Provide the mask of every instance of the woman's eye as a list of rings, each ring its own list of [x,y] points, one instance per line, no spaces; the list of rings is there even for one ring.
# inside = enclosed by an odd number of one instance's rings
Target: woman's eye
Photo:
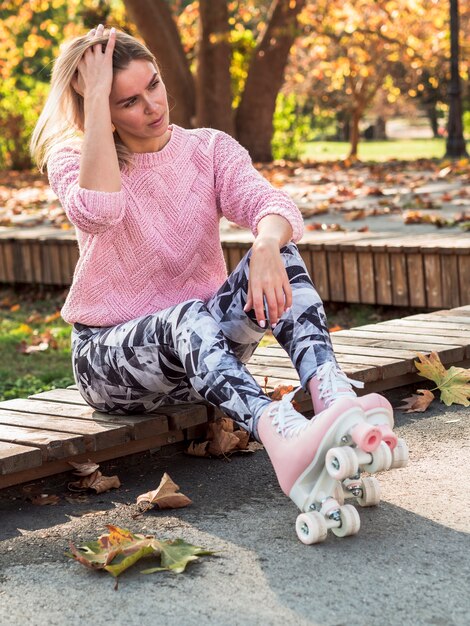
[[[127,108],[132,105],[134,104],[135,100],[135,98],[134,98],[124,105],[125,108]]]
[[[155,88],[158,84],[160,81],[156,80],[158,81],[156,81],[150,86],[153,88]]]

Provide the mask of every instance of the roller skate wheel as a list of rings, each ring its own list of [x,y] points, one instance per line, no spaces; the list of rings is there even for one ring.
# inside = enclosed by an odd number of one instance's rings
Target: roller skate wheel
[[[367,452],[372,452],[378,448],[382,439],[382,435],[381,431],[377,426],[364,422],[356,425],[351,432],[352,439],[357,446]]]
[[[338,480],[342,480],[350,476],[355,475],[358,471],[358,460],[356,454],[352,448],[348,446],[343,446],[345,447],[332,448],[326,453],[325,462],[327,471],[332,478]]]
[[[339,537],[343,537],[353,535],[358,533],[360,528],[360,520],[359,513],[353,505],[345,505],[340,507],[341,527],[334,527],[331,529],[334,534]]]
[[[372,454],[372,461],[368,464],[363,466],[364,471],[366,471],[370,473],[374,473],[390,469],[392,464],[392,452],[389,447],[385,442],[381,442],[380,446]]]
[[[393,451],[397,445],[398,439],[396,435],[391,428],[387,425],[379,425],[378,427],[382,434],[382,439],[389,447]]]
[[[362,507],[367,507],[379,505],[381,492],[380,491],[380,483],[376,478],[372,477],[363,478],[361,487],[362,491],[362,496],[357,498],[358,504]]]
[[[397,444],[392,453],[392,461],[391,468],[400,468],[406,466],[408,462],[408,448],[406,442],[401,438],[397,440]]]
[[[343,487],[341,483],[338,483],[334,490],[333,497],[337,502],[340,506],[344,505],[345,497]]]
[[[298,515],[296,522],[296,532],[299,539],[304,544],[309,545],[321,542],[325,540],[327,536],[327,525],[324,516],[317,512],[311,512]]]

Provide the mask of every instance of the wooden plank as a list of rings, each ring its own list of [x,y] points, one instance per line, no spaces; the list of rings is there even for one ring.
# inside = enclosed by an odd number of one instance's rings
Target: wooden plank
[[[373,254],[367,251],[361,252],[358,253],[358,257],[360,281],[360,286],[361,302],[365,304],[376,304],[377,300],[376,301],[375,284],[374,273]]]
[[[35,282],[34,281],[33,264],[31,250],[30,246],[28,241],[20,241],[19,245],[21,256],[21,265],[23,272],[22,282],[29,283]]]
[[[326,254],[325,250],[319,250],[312,253],[313,277],[313,282],[317,291],[322,299],[322,300],[326,301],[330,300],[329,274],[328,270]]]
[[[430,315],[419,315],[412,319],[407,317],[400,320],[390,320],[380,323],[387,327],[391,324],[405,328],[410,327],[418,327],[436,334],[436,336],[447,337],[449,332],[462,331],[465,333],[470,333],[470,324],[458,323],[453,323],[452,318],[443,318],[442,322],[440,318],[435,319]]]
[[[440,356],[442,362],[457,361],[463,360],[466,354],[466,350],[464,346],[450,345],[437,345],[433,343],[421,341],[410,341],[406,340],[400,341],[395,338],[391,340],[371,333],[367,337],[367,333],[358,333],[353,335],[335,338],[333,345],[335,349],[337,344],[352,345],[356,344],[361,346],[372,345],[384,347],[392,349],[403,349],[414,350],[421,352],[429,352],[436,351]]]
[[[448,337],[451,337],[454,342],[462,345],[470,344],[470,328],[456,330],[450,328],[443,333],[436,333],[434,329],[425,323],[421,323],[405,320],[393,320],[376,324],[366,325],[356,328],[355,330],[359,329],[371,331],[379,333],[383,330],[386,332],[394,332],[398,335],[411,335],[419,339],[423,335],[429,337],[433,336],[447,345]],[[457,342],[453,340],[457,339]]]
[[[171,405],[165,406],[155,410],[155,414],[163,415],[167,417],[170,430],[180,430],[206,423],[208,420],[208,407],[202,404],[190,403],[185,404]]]
[[[432,346],[435,350],[440,351],[440,347],[443,349],[447,347],[454,348],[460,347],[463,351],[467,341],[460,342],[453,339],[453,343],[449,344],[448,340],[430,335],[420,335],[418,339],[413,335],[389,332],[366,330],[361,330],[361,326],[356,329],[352,329],[347,331],[338,331],[335,335],[338,339],[342,337],[341,333],[347,333],[348,338],[353,337],[363,339],[380,339],[380,341],[389,340],[396,342],[402,345],[409,344],[413,345],[423,343]]]
[[[42,246],[39,241],[35,240],[30,243],[31,252],[32,264],[34,279],[34,284],[42,284],[43,278],[41,255]]]
[[[331,250],[327,250],[326,254],[327,258],[328,277],[329,287],[329,301],[343,302],[345,298],[344,280],[342,258],[341,252]]]
[[[450,308],[459,306],[460,302],[458,264],[456,255],[442,254],[441,259],[442,285],[442,302],[441,306],[450,307]],[[467,275],[467,282],[470,278]]]
[[[128,429],[108,424],[101,424],[88,420],[80,420],[67,417],[63,417],[35,414],[17,411],[9,411],[0,407],[0,424],[53,431],[72,434],[82,435],[84,440],[86,450],[97,450],[102,449],[123,443],[131,439]]]
[[[43,461],[55,460],[70,456],[76,455],[86,451],[85,445],[83,437],[69,434],[43,430],[39,431],[35,429],[4,425],[0,425],[0,441],[39,448],[42,455]]]
[[[374,260],[374,276],[376,288],[376,300],[377,304],[389,305],[392,304],[391,276],[389,255],[387,252],[379,253],[373,253]]]
[[[390,261],[391,282],[392,300],[392,304],[396,306],[409,306],[409,292],[406,259],[405,255],[401,254],[390,254]]]
[[[41,451],[37,448],[19,445],[0,441],[0,476],[26,470],[40,466],[42,462],[42,456]]]
[[[340,363],[342,368],[345,369],[351,364],[355,364],[366,367],[367,366],[373,366],[377,369],[379,379],[391,378],[411,372],[416,370],[411,360],[403,360],[390,358],[365,355],[354,355],[337,353],[336,356],[338,363]]]
[[[13,485],[40,479],[45,477],[63,472],[67,472],[72,469],[68,462],[70,460],[80,464],[89,460],[98,463],[111,459],[115,459],[132,454],[154,449],[165,445],[180,442],[184,440],[184,436],[183,431],[174,431],[141,440],[132,441],[115,447],[93,452],[87,452],[83,454],[73,455],[63,459],[59,459],[44,463],[41,466],[9,474],[5,476],[0,476],[0,489]]]
[[[426,300],[426,305],[430,308],[443,307],[441,281],[441,275],[440,256],[436,254],[423,254],[425,278]]]
[[[358,261],[356,252],[351,252],[345,251],[343,254],[343,269],[345,293],[345,301],[352,303],[360,303],[361,301],[360,297],[359,274]]]
[[[13,248],[15,243],[11,239],[4,241],[3,246],[3,251],[4,271],[5,281],[9,283],[14,283],[15,279],[14,256]]]
[[[131,439],[139,439],[160,434],[169,431],[168,421],[165,415],[158,414],[130,415],[121,415],[106,413],[100,413],[84,402],[80,404],[68,404],[59,400],[51,400],[46,396],[52,392],[44,392],[25,400],[14,399],[0,403],[0,408],[6,408],[10,410],[24,410],[33,413],[53,415],[91,420],[95,422],[120,426],[128,432]],[[64,397],[65,394],[54,394],[55,397]]]
[[[422,255],[419,253],[406,253],[406,261],[408,277],[408,283],[409,305],[415,307],[422,307],[426,306],[426,293],[424,273],[424,264]]]
[[[245,252],[237,245],[229,248],[229,273],[233,272],[243,257]]]
[[[466,304],[470,302],[470,254],[465,255],[458,255],[457,260],[458,265],[459,285],[459,304]]]

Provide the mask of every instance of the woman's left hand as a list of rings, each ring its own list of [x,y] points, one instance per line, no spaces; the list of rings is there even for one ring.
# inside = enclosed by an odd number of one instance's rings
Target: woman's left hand
[[[285,267],[280,253],[278,240],[274,238],[265,237],[257,238],[253,245],[249,269],[249,278],[247,300],[244,311],[248,311],[253,308],[259,325],[265,327],[262,323],[265,319],[264,304],[264,296],[267,303],[269,320],[272,326],[278,323],[280,317],[292,304],[292,291]]]

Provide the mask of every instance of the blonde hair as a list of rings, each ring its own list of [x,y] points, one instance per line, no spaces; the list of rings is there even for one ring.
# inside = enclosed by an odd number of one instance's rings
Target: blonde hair
[[[72,81],[83,54],[91,46],[100,43],[104,46],[108,42],[109,28],[99,38],[90,35],[80,36],[63,45],[59,56],[55,59],[51,79],[51,87],[46,101],[32,134],[30,142],[30,154],[42,173],[52,151],[58,145],[80,145],[80,136],[84,129],[84,99],[72,86]],[[158,71],[158,65],[154,56],[145,46],[132,36],[117,30],[112,62],[113,74],[128,67],[132,60],[141,59],[151,61]],[[115,131],[114,138],[120,169],[132,166],[132,154]]]

